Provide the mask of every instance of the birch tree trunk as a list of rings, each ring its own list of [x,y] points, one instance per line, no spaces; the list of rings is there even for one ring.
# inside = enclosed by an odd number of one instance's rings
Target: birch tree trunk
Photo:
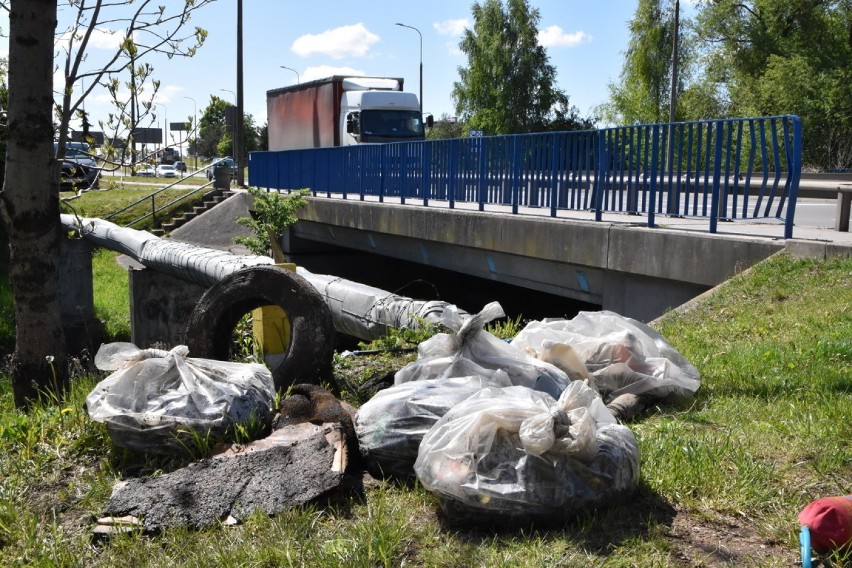
[[[6,226],[10,244],[10,283],[15,303],[16,337],[12,376],[15,405],[22,407],[45,396],[60,395],[68,385],[65,342],[60,315],[58,269],[60,230],[58,167],[53,155],[53,93],[52,86],[54,35],[57,23],[57,0],[11,0],[10,8],[8,84],[9,88],[8,137],[5,180],[0,195],[0,214]]]

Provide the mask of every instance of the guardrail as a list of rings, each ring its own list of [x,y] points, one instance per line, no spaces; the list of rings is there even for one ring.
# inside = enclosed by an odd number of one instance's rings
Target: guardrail
[[[801,122],[795,115],[616,127],[591,131],[546,133],[251,153],[249,161],[249,184],[268,189],[310,188],[314,194],[363,199],[368,196],[420,202],[427,207],[432,200],[446,202],[452,209],[458,202],[475,203],[483,211],[487,205],[501,205],[521,214],[526,207],[547,208],[554,218],[563,210],[593,211],[598,222],[604,213],[643,214],[649,227],[655,227],[657,215],[707,218],[710,232],[715,234],[719,220],[774,218],[784,221],[784,238],[792,238],[802,159]]]

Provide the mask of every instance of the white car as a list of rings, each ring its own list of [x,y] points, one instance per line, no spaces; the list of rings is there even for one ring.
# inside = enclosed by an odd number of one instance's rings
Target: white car
[[[156,172],[153,166],[147,165],[142,165],[138,167],[135,173],[136,176],[145,177],[155,177]]]
[[[173,165],[162,164],[157,166],[156,171],[156,177],[164,177],[168,178],[177,176],[177,171]]]

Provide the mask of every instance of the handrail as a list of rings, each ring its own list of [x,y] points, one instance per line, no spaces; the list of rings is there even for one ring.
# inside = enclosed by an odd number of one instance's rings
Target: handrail
[[[205,171],[226,159],[225,157],[212,162],[206,166],[195,171],[188,175],[181,177],[175,181],[159,189],[154,192],[143,197],[104,217],[104,220],[111,220],[119,214],[124,212],[149,199],[153,199],[157,195],[162,192],[175,186],[183,181],[192,177],[199,172]],[[210,186],[213,182],[211,181],[199,187],[204,188]]]
[[[170,202],[165,204],[158,208],[154,208],[154,198],[155,194],[151,194],[150,197],[152,201],[152,211],[126,224],[127,227],[131,227],[136,224],[152,216],[156,221],[156,214],[179,202],[184,200],[210,187],[215,182],[211,181],[193,190],[180,196]]]
[[[801,121],[794,115],[626,126],[587,131],[541,133],[251,153],[249,161],[249,184],[259,187],[289,190],[309,187],[315,195],[361,199],[370,196],[382,202],[393,198],[403,204],[411,200],[428,206],[433,202],[443,202],[451,209],[465,203],[474,204],[482,211],[488,206],[501,206],[518,215],[533,208],[555,217],[564,211],[591,211],[598,222],[606,212],[645,216],[647,227],[656,227],[658,216],[707,218],[711,234],[717,232],[719,221],[745,219],[774,218],[784,222],[784,238],[792,238],[802,161]]]

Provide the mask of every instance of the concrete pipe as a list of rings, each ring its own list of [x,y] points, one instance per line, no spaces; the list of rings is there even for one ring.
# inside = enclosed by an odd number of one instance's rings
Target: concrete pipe
[[[330,312],[322,297],[310,283],[295,273],[270,265],[261,265],[234,272],[215,283],[201,297],[189,319],[186,330],[186,344],[194,357],[228,360],[234,327],[245,314],[257,308],[269,305],[278,306],[284,312],[289,340],[286,346],[283,359],[273,371],[276,388],[281,390],[297,383],[314,383],[331,378],[334,329]]]

